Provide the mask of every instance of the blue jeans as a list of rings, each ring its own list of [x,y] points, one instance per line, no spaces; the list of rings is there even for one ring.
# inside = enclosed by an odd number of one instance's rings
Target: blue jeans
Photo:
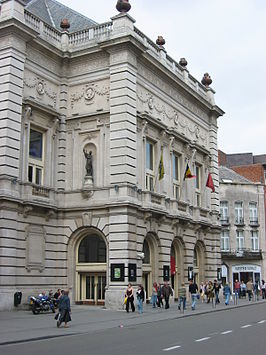
[[[186,309],[186,297],[179,297],[179,309],[181,309],[181,304],[183,304],[183,310]]]
[[[143,300],[141,298],[137,298],[137,305],[138,311],[140,314],[143,313]]]
[[[230,297],[230,293],[226,293],[225,296],[225,304],[228,305],[229,303]]]
[[[195,309],[197,298],[197,294],[191,294],[192,298],[192,305],[191,306],[193,310]]]
[[[152,295],[151,299],[153,308],[155,308],[157,303],[157,295]]]

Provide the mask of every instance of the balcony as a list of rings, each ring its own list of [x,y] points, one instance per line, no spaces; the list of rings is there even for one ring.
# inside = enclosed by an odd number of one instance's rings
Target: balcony
[[[258,227],[259,225],[258,218],[256,217],[252,217],[254,218],[250,218],[249,223],[250,226],[254,227]]]
[[[223,260],[234,260],[238,259],[253,260],[262,260],[262,251],[261,249],[254,251],[252,249],[244,248],[240,250],[235,250],[231,249],[227,250],[221,250],[221,256]]]
[[[229,225],[230,224],[229,219],[229,217],[227,216],[222,216],[221,215],[220,220],[221,225],[226,226],[224,225]]]
[[[235,225],[242,226],[244,225],[244,217],[236,217],[235,220]]]

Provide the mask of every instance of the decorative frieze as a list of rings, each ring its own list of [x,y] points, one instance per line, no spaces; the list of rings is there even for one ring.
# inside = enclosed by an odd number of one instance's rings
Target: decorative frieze
[[[76,102],[77,102],[83,99],[83,103],[87,104],[85,105],[90,105],[94,103],[95,101],[95,95],[104,96],[106,96],[107,101],[109,101],[109,86],[105,85],[101,85],[93,83],[89,83],[91,84],[87,84],[83,87],[82,87],[80,91],[75,93],[71,94],[70,98],[71,104],[71,108],[73,108]]]
[[[196,143],[207,148],[208,146],[208,134],[206,130],[198,125],[194,120],[190,119],[154,95],[142,88],[138,87],[137,92],[137,108],[139,112],[147,113],[152,117],[162,122],[167,126],[172,128],[183,135],[194,143]]]
[[[51,86],[53,85],[42,78],[38,76],[32,77],[33,76],[28,76],[26,75],[23,82],[24,84],[24,98],[26,98],[30,96],[35,98],[36,100],[40,101],[44,101],[45,104],[49,104],[53,107],[56,108],[57,104],[57,92],[55,88]]]

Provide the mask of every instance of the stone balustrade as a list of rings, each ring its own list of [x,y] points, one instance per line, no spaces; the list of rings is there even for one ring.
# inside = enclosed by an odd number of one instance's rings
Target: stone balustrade
[[[39,33],[39,36],[49,41],[53,45],[59,49],[62,49],[66,51],[76,51],[87,45],[92,45],[97,41],[104,40],[112,36],[113,28],[113,22],[115,18],[111,21],[83,30],[71,33],[66,32],[61,32],[48,25],[26,10],[24,10],[24,14],[25,24],[27,25]],[[204,86],[190,74],[187,69],[183,67],[166,53],[165,49],[160,47],[136,27],[136,26],[131,34],[147,48],[147,52],[164,65],[169,70],[175,74],[178,78],[182,80],[191,88],[201,96],[210,101],[212,101],[214,92],[211,88],[207,88]]]

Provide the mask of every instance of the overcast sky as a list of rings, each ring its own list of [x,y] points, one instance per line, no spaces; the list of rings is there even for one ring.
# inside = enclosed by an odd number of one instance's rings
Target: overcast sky
[[[140,0],[130,0],[132,7],[129,14],[137,21],[135,25],[151,39],[156,40],[158,35],[163,35],[166,41],[165,48],[170,56],[178,61],[182,56],[188,60],[188,69],[193,76],[200,81],[204,72],[209,72],[213,80],[212,88],[216,91],[216,104],[226,112],[219,120],[218,147],[226,153],[251,152],[255,154],[266,154],[266,41],[266,0]],[[99,23],[106,22],[118,12],[115,8],[116,0],[58,0],[62,3]]]

